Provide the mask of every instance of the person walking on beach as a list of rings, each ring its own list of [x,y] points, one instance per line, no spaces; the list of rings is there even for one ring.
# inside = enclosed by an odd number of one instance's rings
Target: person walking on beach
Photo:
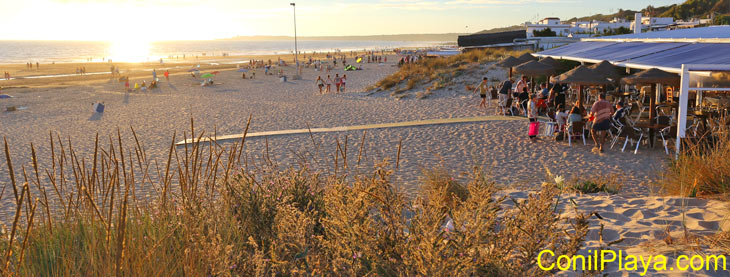
[[[165,77],[167,82],[169,83],[169,74],[170,76],[169,70],[166,70],[164,73],[164,77]]]
[[[334,77],[334,81],[336,88],[336,93],[339,93],[340,91],[341,83],[341,79],[339,75],[340,74],[336,74],[335,79]]]
[[[347,78],[346,74],[343,74],[342,78],[341,79],[341,84],[340,91],[344,93],[346,88],[346,82]]]
[[[130,87],[129,80],[128,77],[125,81],[125,91],[128,92],[130,91]]]
[[[319,93],[322,94],[324,86],[325,85],[323,80],[322,80],[321,76],[318,76],[317,81],[316,79],[316,84],[319,89]]]
[[[487,99],[488,83],[488,78],[484,77],[482,81],[479,85],[475,88],[473,93],[476,93],[478,89],[479,90],[480,98],[481,96],[481,101],[479,105],[480,109],[482,107],[486,108]]]
[[[326,91],[324,92],[329,93],[330,93],[331,89],[332,80],[330,76],[331,75],[327,75],[327,79],[325,80],[326,86]]]
[[[605,138],[606,132],[610,127],[610,119],[612,115],[612,105],[604,99],[606,98],[605,93],[599,93],[599,99],[592,106],[590,115],[593,119],[593,124],[591,128],[591,132],[595,145],[592,151],[603,152],[603,146],[605,142]]]
[[[153,82],[155,80],[157,80],[157,76],[156,69],[153,69],[152,74],[153,79],[152,77]]]

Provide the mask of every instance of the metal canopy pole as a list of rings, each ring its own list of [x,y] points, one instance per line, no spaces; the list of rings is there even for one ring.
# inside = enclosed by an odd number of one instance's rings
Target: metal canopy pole
[[[678,158],[680,152],[681,140],[683,138],[686,136],[686,124],[688,111],[689,83],[690,78],[689,74],[689,70],[687,66],[683,64],[681,68],[682,68],[678,109],[677,133],[676,138],[675,148],[676,152],[675,157]]]

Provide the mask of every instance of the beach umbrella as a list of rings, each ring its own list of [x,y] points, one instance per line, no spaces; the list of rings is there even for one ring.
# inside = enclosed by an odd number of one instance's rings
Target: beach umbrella
[[[560,83],[570,83],[578,85],[578,104],[581,108],[583,104],[583,85],[606,85],[611,84],[611,81],[607,78],[596,74],[590,69],[586,65],[581,65],[563,74],[556,77],[556,81]]]
[[[555,68],[549,65],[533,60],[528,62],[527,62],[517,66],[513,69],[517,72],[527,76],[533,77],[538,76],[549,75],[555,72]],[[534,81],[531,80],[531,85],[530,92],[534,91],[534,85],[535,87]]]
[[[504,67],[505,68],[509,68],[509,78],[512,78],[512,67],[522,64],[518,59],[512,56],[508,56],[508,57],[504,59],[497,63],[496,62],[496,66]]]
[[[241,68],[236,71],[240,72],[248,72],[248,69],[242,68]]]
[[[12,96],[5,94],[0,94],[0,99],[7,99],[12,98]]]
[[[588,67],[595,72],[595,73],[606,77],[615,82],[616,82],[624,76],[621,72],[621,68],[616,66],[605,60],[601,62]]]
[[[551,57],[547,57],[540,60],[538,61],[541,63],[549,65],[556,69],[556,70],[562,67],[562,64],[556,60]]]
[[[519,62],[522,63],[523,63],[536,60],[538,59],[529,53],[525,53],[518,57],[517,56],[517,60],[521,61]]]
[[[207,78],[214,77],[214,75],[210,73],[205,73],[207,74],[204,74],[200,77],[203,78]]]
[[[555,72],[555,67],[533,60],[528,62],[527,62],[514,67],[514,71],[521,74],[529,76],[538,76],[547,75]]]
[[[681,79],[678,74],[668,72],[660,70],[656,68],[650,68],[652,69],[645,70],[630,76],[623,78],[623,82],[627,84],[658,84],[679,85]]]
[[[650,107],[649,122],[653,123],[655,113],[656,99],[656,84],[680,85],[681,77],[677,74],[664,71],[655,68],[651,68],[622,79],[623,83],[635,85],[642,84],[651,84],[650,97]]]

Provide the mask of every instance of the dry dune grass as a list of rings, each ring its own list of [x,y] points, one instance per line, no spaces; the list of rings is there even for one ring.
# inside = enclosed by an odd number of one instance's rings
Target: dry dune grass
[[[730,135],[726,132],[717,132],[715,136],[706,135],[697,140],[685,142],[684,151],[674,160],[670,161],[670,165],[663,175],[660,184],[667,193],[687,197],[697,197],[718,198],[726,201],[730,199]],[[717,234],[708,238],[709,243],[718,247],[727,253],[730,253],[730,230],[722,230]],[[730,204],[727,208],[730,215]],[[724,220],[730,220],[729,216]]]
[[[664,175],[661,181],[662,186],[668,193],[686,196],[715,196],[720,195],[726,198],[730,192],[730,136],[721,132],[719,136],[706,136],[694,142],[687,142],[684,149],[687,149],[675,160],[671,161],[670,166]]]
[[[424,177],[424,193],[415,199],[408,199],[391,180],[392,166],[386,162],[374,166],[371,174],[348,178],[321,174],[306,167],[279,169],[266,159],[257,164],[243,156],[245,139],[226,147],[210,142],[193,144],[178,149],[171,144],[167,160],[160,163],[146,158],[143,140],[138,140],[127,145],[121,138],[98,139],[93,156],[80,157],[70,142],[51,136],[53,148],[50,168],[44,169],[34,163],[32,168],[14,167],[10,147],[5,147],[8,168],[14,178],[11,184],[16,206],[14,222],[0,239],[3,275],[140,276],[201,275],[439,275],[548,275],[537,268],[535,257],[541,249],[552,249],[557,255],[575,253],[581,245],[588,226],[585,215],[566,219],[555,205],[559,190],[554,186],[548,186],[513,205],[503,205],[504,198],[497,197],[495,184],[478,169],[474,169],[470,182],[462,185],[438,169]],[[141,197],[135,190],[142,186],[153,186],[157,194]],[[205,133],[196,133],[191,120],[191,131],[183,137],[204,137]]]
[[[502,57],[509,55],[518,56],[527,51],[509,51],[502,49],[480,49],[471,51],[448,57],[440,57],[423,59],[417,63],[413,64],[405,64],[395,73],[381,80],[374,85],[370,90],[388,90],[393,88],[404,87],[398,89],[405,90],[409,90],[419,85],[436,81],[434,85],[442,87],[448,84],[455,75],[468,69],[470,65],[494,61]]]

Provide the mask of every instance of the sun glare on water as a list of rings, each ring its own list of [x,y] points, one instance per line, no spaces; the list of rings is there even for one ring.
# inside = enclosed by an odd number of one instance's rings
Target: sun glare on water
[[[118,62],[144,62],[148,60],[150,53],[151,44],[149,41],[128,39],[126,40],[112,41],[110,45],[109,52],[110,54],[109,59]]]

